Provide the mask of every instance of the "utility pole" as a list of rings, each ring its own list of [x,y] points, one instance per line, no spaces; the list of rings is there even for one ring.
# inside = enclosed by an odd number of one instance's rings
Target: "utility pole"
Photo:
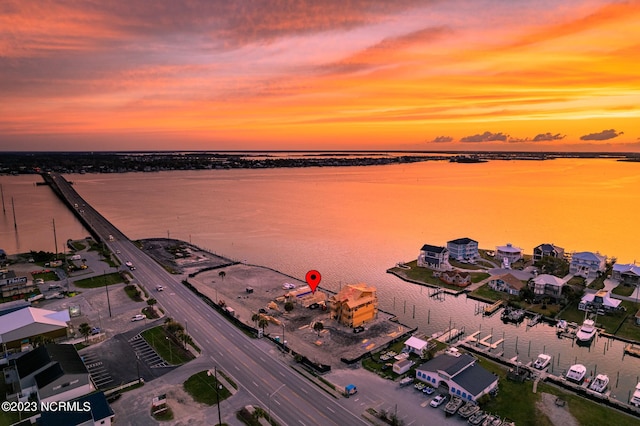
[[[55,256],[55,260],[58,260],[58,254],[57,239],[55,223],[55,219],[52,219],[53,228],[54,240],[55,250],[54,254]]]
[[[216,394],[218,414],[218,418],[219,420],[218,425],[222,425],[221,418],[220,402],[219,395],[219,390],[220,386],[218,382],[217,375],[217,367],[214,366],[214,375],[216,390]]]
[[[271,398],[279,391],[285,386],[284,382],[281,386],[268,396],[268,420],[271,424]]]
[[[106,292],[108,305],[109,315],[110,319],[112,317],[109,295],[107,282],[106,277],[106,271],[103,271],[103,277],[105,285]]]

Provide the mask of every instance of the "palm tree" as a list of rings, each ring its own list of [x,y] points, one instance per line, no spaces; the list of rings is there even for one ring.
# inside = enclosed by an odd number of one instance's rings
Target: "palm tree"
[[[219,275],[224,282],[225,275],[226,277],[226,273],[225,271],[221,271],[220,270]]]
[[[285,303],[284,308],[286,312],[291,312],[294,308],[295,306],[293,302],[289,301]]]
[[[81,323],[79,327],[79,331],[85,338],[85,342],[89,341],[88,340],[88,337],[91,331],[91,328],[88,323]]]
[[[316,323],[315,321],[313,328],[318,334],[318,336],[320,336],[320,332],[324,329],[324,326],[322,322],[317,321]]]
[[[269,325],[269,321],[268,320],[264,315],[260,315],[258,321],[258,325],[263,331],[264,334],[264,329]]]
[[[257,323],[261,316],[260,314],[256,313],[254,313],[251,318],[252,322],[253,321],[257,329]]]

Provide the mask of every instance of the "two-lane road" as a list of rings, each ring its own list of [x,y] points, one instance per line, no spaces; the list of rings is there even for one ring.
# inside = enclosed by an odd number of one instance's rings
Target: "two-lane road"
[[[120,259],[132,262],[136,268],[132,273],[138,282],[146,287],[164,308],[168,315],[185,324],[189,333],[202,348],[204,356],[211,358],[211,367],[215,366],[225,371],[265,408],[270,407],[273,415],[287,425],[348,425],[367,424],[362,418],[348,410],[343,404],[348,405],[348,400],[336,400],[292,370],[287,365],[259,346],[250,338],[233,326],[220,314],[211,308],[137,247],[94,209],[83,200],[61,175],[51,176],[73,207],[76,203],[83,210],[82,215],[93,227],[93,231],[114,251],[118,250]],[[153,291],[158,284],[166,287],[162,293]],[[114,235],[114,240],[109,242],[109,235]]]

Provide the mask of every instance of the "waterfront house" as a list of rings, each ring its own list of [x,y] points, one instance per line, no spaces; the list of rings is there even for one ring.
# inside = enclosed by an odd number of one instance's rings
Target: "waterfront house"
[[[62,338],[67,336],[68,328],[70,317],[68,310],[54,311],[21,305],[14,310],[7,309],[0,316],[0,342],[7,348],[20,349],[24,343],[32,342],[35,336],[41,336],[45,338],[52,339]]]
[[[347,285],[340,290],[340,292],[330,298],[330,306],[331,318],[348,327],[357,327],[377,317],[377,311],[378,301],[375,287],[368,286],[364,283]]]
[[[466,287],[471,284],[471,276],[469,272],[463,271],[450,270],[448,271],[435,271],[433,274],[434,277],[438,277],[442,281],[448,284],[453,285],[460,287]]]
[[[404,349],[403,351],[416,354],[422,358],[424,358],[429,350],[435,347],[435,343],[431,343],[418,338],[412,335],[409,339],[404,342]]]
[[[586,252],[580,252],[572,255],[572,260],[571,258],[569,273],[573,275],[584,277],[585,279],[590,278],[595,278],[601,273],[605,271],[605,264],[606,258],[598,253]]]
[[[444,354],[436,357],[419,366],[416,370],[416,378],[421,381],[426,383],[435,388],[442,386],[446,386],[450,394],[469,401],[477,401],[479,398],[497,388],[498,384],[498,377],[477,364],[475,358],[468,354],[461,354]]]
[[[541,261],[545,257],[551,257],[561,259],[564,257],[564,249],[553,244],[543,243],[545,244],[541,244],[533,249],[533,262]]]
[[[496,259],[502,262],[504,268],[510,268],[510,265],[519,260],[522,259],[522,249],[518,247],[514,247],[511,243],[507,243],[506,245],[502,246],[497,246],[495,255]]]
[[[620,282],[621,284],[638,286],[640,283],[640,266],[633,264],[617,264],[617,263],[613,265],[612,274],[611,278]]]
[[[425,267],[437,270],[448,270],[453,269],[449,263],[449,250],[445,247],[424,244],[421,249],[417,261],[417,265],[421,267]]]
[[[466,261],[473,262],[479,258],[478,246],[478,242],[472,239],[466,237],[452,240],[447,242],[447,248],[449,251],[449,257],[454,260],[461,261]]]
[[[504,292],[510,295],[519,296],[521,290],[525,287],[525,283],[509,273],[497,277],[493,277],[488,284],[490,288],[496,291]]]
[[[621,304],[621,300],[615,299],[611,299],[611,292],[603,289],[593,293],[584,294],[578,306],[578,309],[583,310],[595,310],[602,313],[618,309],[619,305]]]
[[[548,274],[542,274],[529,281],[529,287],[533,291],[536,298],[550,297],[556,299],[556,300],[560,298],[562,294],[562,289],[566,282],[562,279]]]

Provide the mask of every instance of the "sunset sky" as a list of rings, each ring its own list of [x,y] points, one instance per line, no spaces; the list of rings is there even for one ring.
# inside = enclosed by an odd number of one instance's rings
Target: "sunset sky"
[[[155,0],[85,1],[3,0],[0,4],[0,151],[46,150],[508,150],[640,151],[640,1],[556,0],[507,1],[503,0],[317,0],[299,1],[221,0],[161,1]]]

